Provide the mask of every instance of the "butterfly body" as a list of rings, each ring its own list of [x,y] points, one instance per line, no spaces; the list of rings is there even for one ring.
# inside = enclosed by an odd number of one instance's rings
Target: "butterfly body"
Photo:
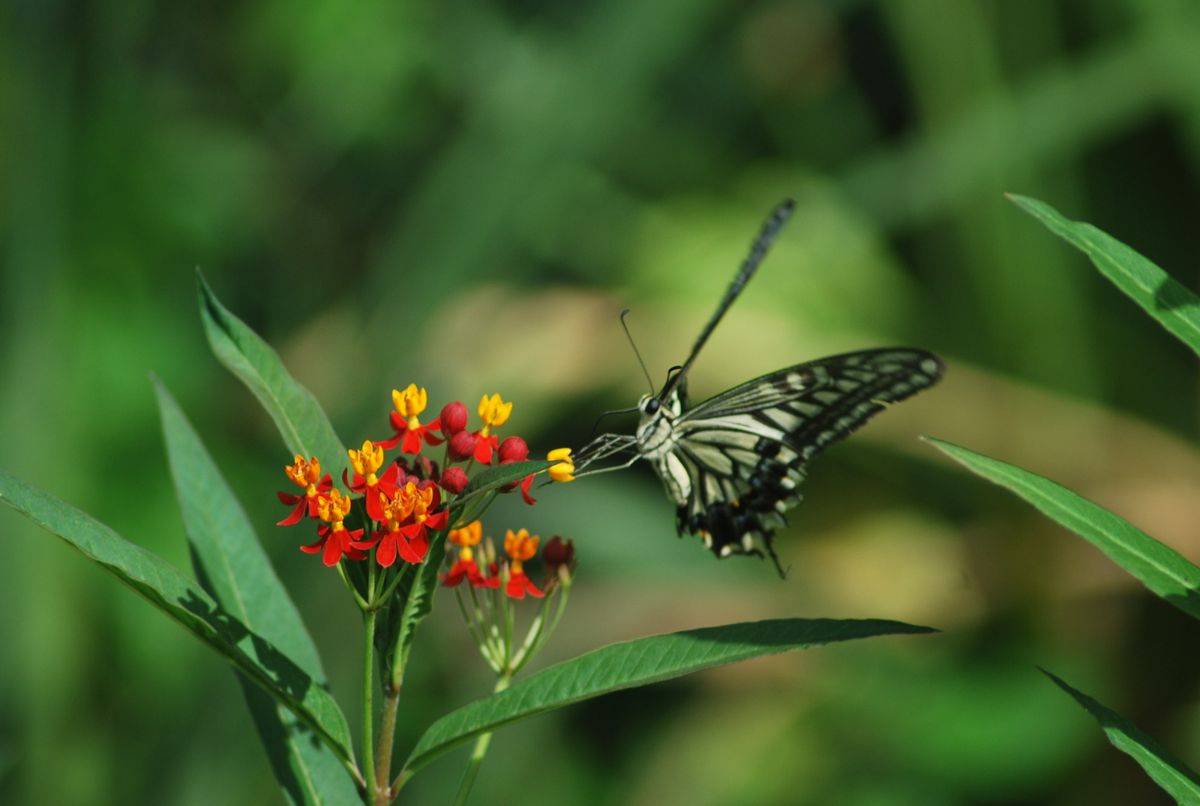
[[[689,408],[686,391],[686,373],[708,336],[755,270],[792,207],[786,202],[769,218],[742,267],[684,363],[670,377],[659,394],[643,396],[638,405],[641,418],[633,436],[604,435],[580,451],[577,468],[631,449],[636,453],[624,466],[643,458],[655,469],[676,509],[677,532],[698,534],[718,558],[736,554],[767,554],[780,566],[773,547],[773,533],[786,523],[784,513],[800,502],[799,484],[804,480],[808,462],[827,446],[849,435],[880,410],[937,382],[944,368],[939,358],[928,351],[905,347],[873,349],[827,357],[796,365],[756,378]]]

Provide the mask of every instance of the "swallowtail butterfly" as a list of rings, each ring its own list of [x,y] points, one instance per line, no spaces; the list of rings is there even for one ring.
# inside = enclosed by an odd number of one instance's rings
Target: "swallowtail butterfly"
[[[798,489],[810,460],[829,445],[848,436],[880,410],[936,383],[944,371],[942,361],[930,351],[904,347],[871,349],[827,357],[791,366],[746,382],[695,406],[689,406],[686,387],[687,373],[712,332],[753,275],[795,205],[790,199],[778,206],[764,224],[741,267],[682,365],[673,369],[660,393],[643,396],[636,407],[642,417],[634,435],[604,434],[576,453],[576,475],[597,462],[632,451],[634,455],[623,464],[590,471],[603,472],[630,466],[640,458],[648,461],[662,480],[669,498],[677,505],[677,532],[698,534],[717,557],[739,554],[769,555],[783,575],[773,544],[774,531],[786,523],[784,513],[801,501]]]

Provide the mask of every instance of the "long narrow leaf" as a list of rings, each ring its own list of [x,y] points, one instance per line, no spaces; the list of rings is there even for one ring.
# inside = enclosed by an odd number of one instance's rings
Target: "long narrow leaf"
[[[1021,208],[1036,218],[1054,233],[1085,253],[1100,272],[1148,313],[1195,352],[1200,355],[1200,297],[1176,281],[1158,266],[1134,250],[1090,224],[1072,221],[1044,202],[1010,193],[1009,198]]]
[[[525,718],[619,690],[647,685],[718,666],[823,644],[879,635],[929,633],[931,628],[884,620],[779,619],[741,623],[666,634],[610,645],[546,669],[512,685],[509,689],[463,707],[432,723],[419,740],[404,768],[406,776],[468,739]]]
[[[201,316],[208,341],[217,358],[249,388],[274,421],[288,449],[305,457],[317,456],[325,469],[338,479],[347,463],[347,452],[323,410],[312,394],[289,374],[277,352],[244,323],[224,307],[198,272],[197,276]]]
[[[183,627],[231,661],[247,677],[287,705],[345,761],[351,762],[350,740],[346,720],[331,696],[271,643],[247,628],[177,569],[154,554],[122,538],[111,529],[59,499],[0,471],[0,500],[47,531],[58,536],[142,596]]]
[[[405,602],[396,628],[397,638],[394,643],[395,651],[390,661],[385,661],[385,669],[392,678],[392,685],[398,687],[419,625],[432,611],[434,595],[437,589],[438,574],[446,552],[446,536],[439,536],[431,542],[428,555],[409,580],[403,591],[397,594],[396,600]]]
[[[1150,737],[1118,714],[1046,670],[1042,669],[1043,673],[1073,698],[1099,722],[1110,742],[1118,749],[1132,757],[1163,790],[1182,804],[1200,804],[1200,777],[1185,764],[1160,746]]]
[[[520,482],[528,475],[538,473],[551,466],[553,462],[542,460],[531,460],[487,467],[474,473],[467,487],[463,492],[463,499],[482,495],[505,485]]]
[[[1200,569],[1175,551],[1114,514],[1054,482],[1016,466],[978,454],[948,442],[926,436],[927,441],[975,473],[1015,493],[1052,519],[1089,541],[1155,593],[1191,615],[1200,619]]]
[[[179,406],[164,386],[154,379],[170,467],[177,492],[197,578],[204,589],[236,619],[274,645],[319,686],[327,685],[318,652],[294,605],[274,571],[245,512]],[[243,681],[243,690],[273,770],[290,802],[300,804],[336,804],[354,801],[357,792],[340,759],[283,705],[275,702],[261,690]]]

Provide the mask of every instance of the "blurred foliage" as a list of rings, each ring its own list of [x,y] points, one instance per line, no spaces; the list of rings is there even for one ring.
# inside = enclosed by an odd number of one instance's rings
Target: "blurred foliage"
[[[694,369],[695,396],[820,353],[905,341],[942,352],[950,366],[942,386],[894,410],[818,462],[779,549],[793,571],[785,584],[757,562],[720,562],[673,538],[671,507],[645,468],[548,491],[533,511],[511,501],[492,521],[576,538],[582,567],[571,610],[546,660],[644,633],[768,616],[887,617],[942,627],[945,635],[915,642],[892,638],[769,660],[621,695],[501,732],[476,788],[478,802],[613,803],[1077,804],[1158,802],[1154,786],[1033,668],[1051,667],[1198,765],[1200,660],[1195,624],[1019,502],[953,470],[914,438],[929,432],[1056,479],[1197,559],[1200,486],[1194,359],[1077,257],[1001,199],[1003,190],[1031,194],[1110,233],[1197,287],[1194,224],[1200,211],[1200,10],[1185,0],[997,0],[969,3],[824,0],[400,3],[111,4],[10,0],[0,11],[0,466],[74,503],[184,568],[188,563],[147,374],[155,371],[179,399],[239,493],[321,646],[336,694],[354,712],[357,616],[337,583],[272,524],[286,452],[252,397],[209,356],[196,312],[194,268],[201,265],[218,295],[271,342],[327,408],[344,442],[379,433],[391,388],[419,379],[438,400],[499,391],[518,400],[512,425],[536,445],[580,444],[600,411],[630,404],[644,385],[615,319],[623,305],[654,373],[680,360],[772,203],[793,194],[798,216]],[[0,514],[7,560],[0,568],[0,803],[274,803],[279,797],[232,674],[222,661],[56,542],[7,512]],[[452,607],[439,608],[418,640],[399,750],[432,719],[490,686]],[[461,761],[447,760],[413,781],[411,802],[439,802],[455,783]]]

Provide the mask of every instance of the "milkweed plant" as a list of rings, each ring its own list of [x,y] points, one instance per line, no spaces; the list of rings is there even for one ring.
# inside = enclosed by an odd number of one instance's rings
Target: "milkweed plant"
[[[525,672],[563,619],[573,585],[587,585],[586,546],[558,535],[544,540],[517,523],[495,523],[486,516],[491,503],[503,495],[518,495],[531,506],[577,476],[570,448],[534,452],[510,427],[516,404],[495,393],[483,393],[473,411],[460,401],[449,401],[432,417],[428,394],[418,383],[398,384],[379,431],[347,450],[314,397],[289,375],[276,352],[223,306],[201,278],[199,282],[201,319],[214,354],[255,394],[277,426],[291,461],[284,463],[280,526],[299,533],[297,546],[326,568],[362,617],[361,731],[356,743],[342,707],[329,692],[319,652],[264,552],[256,529],[167,388],[154,381],[170,464],[195,572],[190,576],[73,507],[0,470],[0,500],[90,558],[229,661],[235,669],[273,773],[288,801],[296,804],[387,803],[403,798],[405,785],[426,765],[463,745],[471,746],[455,801],[465,803],[496,730],[517,721],[602,695],[756,657],[857,638],[932,630],[895,621],[784,618],[695,629],[612,644],[534,672]],[[970,470],[1022,497],[1048,516],[1093,543],[1151,590],[1193,617],[1200,618],[1200,567],[1111,512],[1030,471],[930,436],[930,443]],[[407,666],[423,621],[438,604],[454,607],[496,682],[473,703],[445,703],[446,714],[427,725],[412,747],[395,747]],[[1090,258],[1100,272],[1200,356],[1200,299],[1135,251],[1088,224],[1070,221],[1043,202],[1015,195],[1011,200]],[[1133,757],[1164,791],[1181,803],[1200,803],[1200,776],[1120,715],[1045,669],[1050,679],[1096,718],[1114,746]]]
[[[882,619],[780,619],[730,624],[630,639],[527,673],[565,615],[572,587],[587,584],[587,546],[571,540],[572,524],[564,523],[546,540],[519,524],[490,520],[488,507],[502,495],[519,496],[528,506],[576,478],[571,449],[534,450],[512,430],[518,405],[489,389],[472,408],[457,400],[431,406],[428,390],[417,383],[396,383],[389,406],[379,406],[378,431],[345,448],[313,395],[292,378],[273,349],[225,307],[199,277],[200,314],[207,338],[217,358],[247,386],[277,425],[290,462],[264,456],[265,464],[282,464],[279,523],[253,524],[177,403],[157,379],[155,385],[170,466],[194,567],[189,575],[66,503],[0,470],[0,499],[106,570],[234,665],[273,774],[288,801],[296,804],[389,803],[403,798],[405,785],[428,764],[458,747],[470,745],[455,802],[466,802],[495,730],[516,721],[598,696],[760,656],[876,635],[931,632],[928,628]],[[343,708],[330,693],[319,652],[262,546],[260,534],[274,541],[285,528],[300,549],[328,569],[328,584],[341,587],[361,617],[361,685],[357,742]],[[435,606],[454,607],[496,682],[473,703],[444,703],[445,715],[426,726],[413,747],[395,746],[403,711],[405,674],[423,622]]]

